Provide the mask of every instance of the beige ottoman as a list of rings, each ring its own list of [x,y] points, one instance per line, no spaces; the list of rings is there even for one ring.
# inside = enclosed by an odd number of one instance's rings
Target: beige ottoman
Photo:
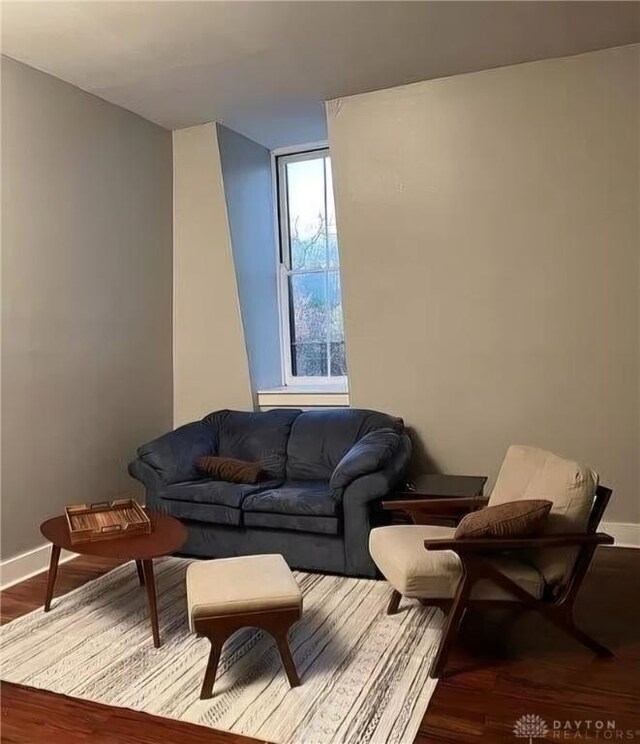
[[[186,576],[188,610],[190,629],[210,640],[211,650],[200,697],[204,699],[211,697],[221,650],[226,640],[235,632],[244,627],[257,627],[270,633],[276,641],[289,682],[292,687],[300,684],[288,643],[287,633],[292,624],[300,618],[302,611],[302,595],[290,569],[281,555],[269,554],[195,562],[189,565]]]

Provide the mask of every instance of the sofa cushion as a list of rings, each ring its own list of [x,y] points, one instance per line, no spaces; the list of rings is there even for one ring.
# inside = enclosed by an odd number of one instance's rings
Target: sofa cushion
[[[158,473],[163,482],[169,484],[197,479],[202,477],[195,464],[199,457],[213,453],[215,446],[215,434],[210,426],[202,422],[193,422],[180,427],[152,441],[140,446],[137,451],[138,456]]]
[[[292,424],[301,412],[296,409],[277,409],[266,412],[250,412],[226,410],[218,411],[208,415],[203,421],[213,427],[217,435],[217,456],[226,457],[259,463],[269,478],[284,478],[287,444]]]
[[[178,519],[211,524],[238,527],[242,525],[242,511],[238,508],[209,503],[162,499],[162,511]]]
[[[337,535],[340,531],[340,521],[337,517],[307,516],[292,514],[283,514],[263,512],[243,512],[243,523],[248,528],[262,528],[284,530],[317,534]]]
[[[387,428],[373,431],[367,434],[349,449],[337,465],[330,479],[330,486],[332,490],[345,488],[358,477],[381,470],[397,451],[400,443],[400,435]]]
[[[239,508],[245,498],[250,494],[254,494],[262,489],[271,489],[278,484],[278,481],[269,481],[257,484],[237,484],[207,479],[203,480],[174,484],[163,489],[161,493],[162,498],[177,501],[208,504],[214,504]]]
[[[247,495],[242,502],[242,512],[263,512],[279,514],[310,516],[336,517],[339,512],[339,504],[332,498],[330,489],[327,481],[287,481],[281,486],[264,490]]]
[[[286,470],[288,480],[329,480],[339,462],[351,447],[369,432],[379,429],[388,428],[399,434],[404,430],[402,419],[392,417],[382,413],[360,409],[309,410],[299,414],[293,423],[288,444]]]
[[[259,527],[299,531],[311,533],[338,534],[340,530],[339,506],[332,497],[329,485],[326,481],[289,481],[279,487],[248,495],[244,500],[242,506],[244,524],[248,527]]]

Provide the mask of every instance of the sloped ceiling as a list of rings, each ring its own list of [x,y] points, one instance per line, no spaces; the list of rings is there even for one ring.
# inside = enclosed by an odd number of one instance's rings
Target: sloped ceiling
[[[2,53],[62,79],[172,130],[216,119],[268,147],[315,141],[325,138],[324,100],[411,82],[632,43],[640,39],[640,4],[632,2],[128,2],[20,2],[2,4]]]

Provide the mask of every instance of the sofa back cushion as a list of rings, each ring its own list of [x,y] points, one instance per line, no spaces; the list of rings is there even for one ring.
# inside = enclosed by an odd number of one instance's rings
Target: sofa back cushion
[[[203,421],[212,425],[217,435],[217,456],[259,463],[267,478],[284,479],[287,445],[292,424],[301,413],[299,409],[276,409],[268,412],[250,412],[227,410],[218,411],[208,415]]]
[[[380,429],[391,429],[398,434],[404,430],[403,420],[379,412],[360,409],[324,409],[303,412],[297,417],[291,429],[287,451],[286,475],[289,480],[329,480],[336,466],[349,449],[368,433]]]
[[[544,533],[573,533],[586,531],[598,483],[598,475],[587,467],[544,450],[532,447],[513,445],[508,449],[489,501],[489,506],[525,499],[546,499],[553,503]],[[561,584],[567,580],[575,562],[577,551],[572,548],[559,548],[532,552],[530,559],[549,584]]]

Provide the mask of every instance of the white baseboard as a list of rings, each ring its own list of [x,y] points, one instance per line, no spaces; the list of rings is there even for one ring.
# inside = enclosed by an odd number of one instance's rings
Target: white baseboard
[[[615,541],[615,546],[620,547],[640,548],[640,524],[632,523],[623,523],[605,522],[600,525],[599,531],[607,533],[614,537]]]
[[[47,569],[49,565],[51,544],[46,543],[38,547],[0,562],[0,588],[5,589]],[[61,564],[77,556],[77,554],[62,549],[59,561]]]
[[[47,569],[49,564],[51,546],[48,542],[38,547],[0,562],[0,588],[5,589]],[[601,524],[600,530],[613,536],[615,540],[615,546],[622,547],[640,548],[640,524],[606,522]],[[66,562],[78,555],[63,549],[60,558],[60,563]]]

